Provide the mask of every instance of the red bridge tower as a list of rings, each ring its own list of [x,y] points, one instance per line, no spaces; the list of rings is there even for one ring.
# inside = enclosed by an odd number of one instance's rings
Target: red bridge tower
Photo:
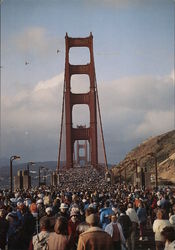
[[[97,114],[98,96],[96,84],[95,67],[94,63],[93,50],[93,37],[91,32],[89,37],[81,38],[76,38],[68,37],[66,32],[65,42],[66,46],[65,65],[65,72],[63,100],[63,112],[65,112],[65,120],[64,118],[62,113],[62,117],[61,134],[62,132],[62,127],[65,126],[66,139],[65,141],[66,145],[66,168],[73,168],[74,156],[74,142],[77,140],[84,140],[89,142],[89,153],[91,164],[95,168],[98,164],[98,153],[97,130]],[[90,116],[90,126],[88,127],[79,126],[73,129],[72,122],[72,114],[73,106],[77,104],[86,104],[89,106]],[[73,47],[88,47],[90,54],[90,63],[83,65],[74,65],[70,64],[69,59],[69,50]],[[89,77],[90,85],[90,89],[88,93],[81,93],[76,94],[71,92],[71,76],[75,74],[87,74]],[[62,141],[60,139],[60,143],[58,159],[58,170],[60,166],[60,159],[61,145]],[[105,160],[107,165],[105,149],[104,149]],[[65,125],[63,123],[63,119],[65,121]],[[101,115],[100,117],[100,124],[101,122]],[[102,125],[101,127],[101,133],[102,131]],[[60,134],[60,138],[63,136]],[[104,139],[103,141],[103,147],[104,145]],[[103,138],[103,132],[102,135]]]

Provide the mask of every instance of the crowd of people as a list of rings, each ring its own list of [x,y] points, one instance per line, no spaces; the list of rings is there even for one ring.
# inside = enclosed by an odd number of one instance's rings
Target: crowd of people
[[[101,180],[101,172],[99,175],[97,170],[86,169],[89,182],[87,180],[81,187],[81,181],[84,177],[84,169],[75,170],[74,168],[73,172],[62,174],[63,182],[59,187],[48,187],[44,186],[25,190],[17,190],[11,193],[7,190],[0,190],[0,249],[19,250],[114,250],[138,250],[138,243],[148,242],[149,248],[159,250],[170,250],[175,249],[175,189],[169,187],[159,188],[158,190],[152,189],[142,189],[132,185],[118,184],[111,185],[104,180]],[[150,242],[150,229],[154,234],[155,238],[154,242]],[[75,171],[79,172],[79,180]]]

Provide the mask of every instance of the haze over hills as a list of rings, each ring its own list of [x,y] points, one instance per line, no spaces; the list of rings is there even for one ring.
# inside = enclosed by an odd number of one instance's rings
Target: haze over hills
[[[132,177],[134,172],[135,172],[135,167],[132,160],[136,158],[138,166],[142,167],[146,167],[149,171],[154,172],[155,170],[155,158],[150,156],[147,154],[152,153],[156,156],[158,164],[158,177],[159,183],[171,183],[175,184],[175,130],[163,134],[152,138],[150,138],[146,140],[137,147],[130,151],[126,156],[118,165],[113,168],[113,172],[115,176],[119,175],[119,167],[120,165],[122,172],[123,170],[122,174],[124,177],[124,170],[126,164],[127,166],[127,177],[128,179]]]
[[[138,166],[147,167],[148,171],[155,172],[155,161],[153,157],[148,156],[149,153],[153,153],[156,155],[158,163],[158,173],[159,183],[171,183],[175,184],[175,130],[163,134],[146,140],[127,154],[125,158],[116,166],[112,170],[115,176],[119,176],[119,164],[121,167],[123,177],[124,175],[124,170],[126,164],[127,166],[127,178],[130,179],[135,171],[135,167],[132,162],[133,158],[137,160]],[[5,158],[0,159],[0,187],[4,186],[8,186],[9,180],[9,159]],[[56,170],[57,162],[55,161],[48,161],[46,162],[38,162],[34,165],[30,166],[30,170],[33,171],[33,178],[36,178],[38,174],[38,170],[40,166],[46,167],[51,171],[49,172]],[[23,170],[27,168],[27,163],[21,163],[18,161],[13,161],[13,175],[17,175],[17,170]],[[111,167],[110,163],[108,167]]]
[[[56,170],[57,162],[55,161],[49,161],[47,162],[37,162],[33,165],[30,166],[31,175],[33,180],[36,179],[36,181],[34,181],[35,185],[37,185],[38,173],[39,167],[41,166],[45,167],[49,169],[49,171],[47,174],[51,173],[51,172]],[[2,162],[1,160],[0,171],[0,188],[4,187],[7,188],[9,187],[9,180],[10,182],[9,175],[10,171],[9,164],[9,159],[5,159],[5,157]],[[16,161],[14,161],[13,164],[13,176],[17,175],[17,171],[20,170],[26,170],[27,168],[27,163],[20,163]]]
[[[44,162],[37,162],[33,165],[30,166],[30,169],[36,171],[38,171],[38,169],[41,165],[42,166],[46,167],[52,170],[55,170],[57,165],[57,162],[55,161],[48,161]],[[13,164],[13,169],[14,175],[16,174],[18,170],[25,170],[27,167],[27,163],[18,163],[14,161]],[[3,175],[7,173],[8,175],[9,173],[9,158],[7,161],[0,165],[0,170]]]

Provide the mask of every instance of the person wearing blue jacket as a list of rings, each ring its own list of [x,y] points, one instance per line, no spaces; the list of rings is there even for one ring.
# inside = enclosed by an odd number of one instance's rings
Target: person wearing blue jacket
[[[100,224],[103,230],[105,230],[105,228],[110,222],[110,216],[114,214],[114,213],[111,207],[110,206],[110,202],[108,201],[106,201],[104,206],[105,207],[101,209],[100,212]]]
[[[139,240],[143,240],[145,235],[145,229],[147,222],[147,215],[146,208],[145,208],[143,203],[144,202],[140,201],[138,211],[137,209],[137,214],[139,219],[140,229],[140,236]]]

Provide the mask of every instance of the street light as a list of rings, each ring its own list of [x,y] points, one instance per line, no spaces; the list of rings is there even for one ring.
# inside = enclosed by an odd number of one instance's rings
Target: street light
[[[13,190],[13,175],[12,162],[15,160],[20,159],[20,156],[14,155],[15,156],[11,156],[10,159],[10,190],[11,194]]]

